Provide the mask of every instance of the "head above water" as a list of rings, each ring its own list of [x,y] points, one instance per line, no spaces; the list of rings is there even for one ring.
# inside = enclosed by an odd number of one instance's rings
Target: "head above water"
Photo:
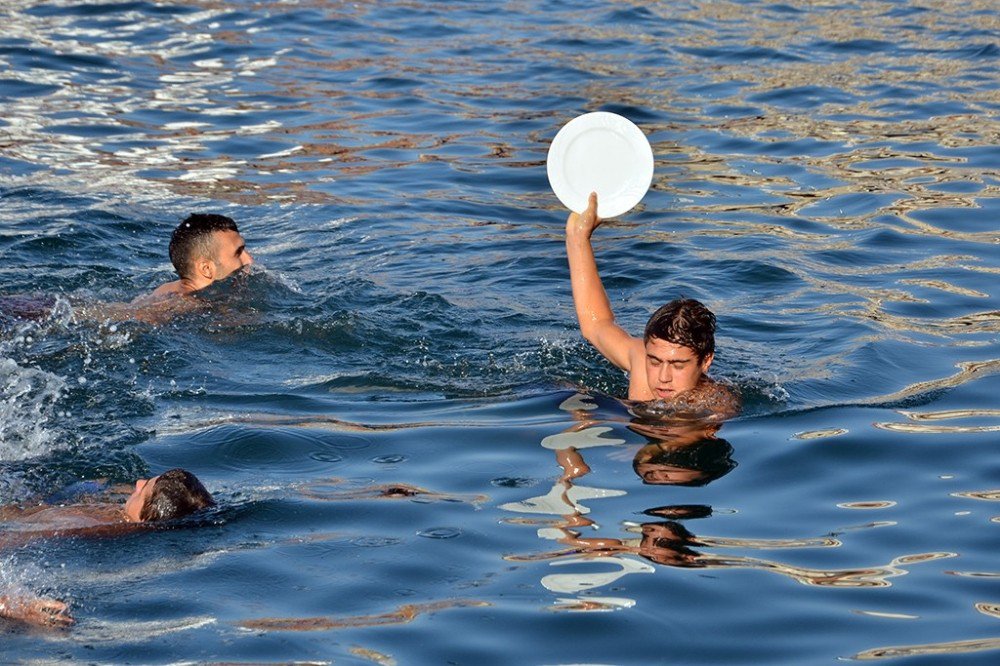
[[[215,214],[190,214],[173,232],[169,246],[169,256],[179,276],[200,288],[227,277],[234,272],[252,263],[252,257],[246,249],[244,241],[234,220],[226,216]]]
[[[171,520],[184,517],[204,508],[214,506],[214,501],[210,494],[193,474],[179,467],[147,480],[141,479],[136,482],[136,489],[125,503],[125,513],[130,522],[146,522]]]
[[[675,299],[662,306],[651,316],[646,325],[643,338],[647,344],[654,337],[664,341],[691,348],[696,353],[699,363],[714,354],[715,348],[714,334],[716,329],[716,316],[705,306],[695,299]]]
[[[699,301],[691,299],[676,299],[659,308],[650,318],[645,328],[643,339],[645,347],[647,379],[651,393],[661,400],[669,400],[681,393],[697,386],[713,361],[715,346],[714,338],[716,319],[713,313]]]

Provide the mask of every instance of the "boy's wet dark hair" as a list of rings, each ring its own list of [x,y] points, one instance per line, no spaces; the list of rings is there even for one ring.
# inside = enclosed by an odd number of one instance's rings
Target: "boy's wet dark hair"
[[[214,502],[210,494],[196,477],[186,470],[175,468],[163,473],[157,477],[154,486],[146,503],[140,511],[140,521],[165,521],[184,517],[206,507],[214,506]]]
[[[696,353],[700,363],[709,355],[714,353],[715,347],[714,335],[716,327],[716,316],[705,306],[695,299],[675,299],[659,308],[650,318],[645,327],[643,339],[646,343],[652,338],[656,338],[679,345],[691,347]]]
[[[234,220],[226,216],[215,214],[191,214],[176,228],[172,234],[169,246],[169,255],[172,263],[178,275],[182,278],[187,277],[193,269],[194,263],[198,258],[214,256],[212,233],[219,231],[233,231],[238,233],[238,228]]]

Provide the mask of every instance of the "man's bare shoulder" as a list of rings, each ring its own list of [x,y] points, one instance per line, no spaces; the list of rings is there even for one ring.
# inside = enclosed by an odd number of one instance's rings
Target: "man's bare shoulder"
[[[205,309],[206,304],[186,289],[173,287],[177,283],[169,283],[148,294],[140,296],[128,303],[114,302],[94,302],[77,304],[74,309],[76,316],[81,320],[104,322],[119,322],[133,320],[155,325],[164,323],[177,316]]]
[[[187,296],[193,292],[182,280],[176,280],[162,285],[158,287],[150,293],[139,296],[131,301],[131,305],[145,305],[181,296]]]

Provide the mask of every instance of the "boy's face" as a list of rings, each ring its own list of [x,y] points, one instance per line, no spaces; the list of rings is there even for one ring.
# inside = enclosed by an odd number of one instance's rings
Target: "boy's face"
[[[713,355],[709,354],[700,363],[694,349],[653,337],[645,343],[645,366],[649,388],[656,400],[671,400],[682,392],[694,388],[712,363]]]
[[[141,522],[140,514],[151,494],[158,477],[154,477],[150,479],[140,479],[136,482],[136,486],[135,490],[126,501],[124,509],[125,514],[129,522]]]

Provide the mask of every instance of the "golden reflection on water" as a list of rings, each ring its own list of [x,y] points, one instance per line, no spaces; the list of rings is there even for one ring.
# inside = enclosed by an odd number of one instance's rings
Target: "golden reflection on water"
[[[363,487],[344,487],[347,481],[339,478],[311,481],[298,487],[298,493],[313,500],[332,501],[399,500],[406,500],[419,503],[448,502],[467,503],[477,507],[489,501],[489,496],[480,494],[452,494],[435,491],[404,483],[373,485],[367,485]]]
[[[881,509],[894,507],[897,503],[894,501],[869,501],[865,502],[850,502],[837,504],[838,508],[857,509],[862,510]]]
[[[848,433],[849,431],[843,428],[827,428],[829,429],[824,429],[800,432],[793,435],[794,438],[799,439],[806,440],[828,438],[840,436]]]
[[[933,434],[960,433],[980,433],[1000,431],[1000,424],[976,425],[944,425],[919,423],[925,421],[933,421],[990,417],[1000,417],[1000,410],[990,409],[962,409],[925,412],[899,411],[899,413],[911,421],[902,423],[894,422],[874,422],[874,426],[881,429],[907,433]]]
[[[862,402],[871,404],[895,402],[937,390],[956,387],[971,381],[995,374],[1000,372],[1000,359],[992,359],[987,361],[958,363],[959,372],[944,378],[914,383],[898,392],[875,397]]]
[[[190,3],[201,11],[179,16],[125,13],[113,27],[79,26],[76,16],[32,15],[30,2],[6,2],[10,35],[61,53],[152,62],[158,69],[158,88],[137,91],[128,72],[112,82],[80,83],[67,71],[12,69],[9,75],[60,87],[57,93],[22,99],[7,109],[3,153],[35,163],[79,171],[94,187],[129,190],[129,179],[187,194],[239,201],[341,202],[324,183],[383,170],[404,168],[427,158],[467,164],[438,150],[455,139],[483,147],[483,152],[514,166],[538,168],[544,147],[563,118],[557,111],[520,106],[530,98],[581,94],[592,105],[627,104],[678,119],[644,123],[649,133],[676,132],[692,124],[761,144],[808,139],[836,145],[828,154],[781,158],[753,156],[761,165],[790,159],[841,184],[807,192],[789,178],[757,175],[729,166],[730,157],[654,140],[657,155],[687,154],[683,168],[710,181],[730,181],[784,197],[770,208],[776,215],[802,215],[814,201],[855,192],[894,192],[896,201],[866,214],[823,218],[826,224],[848,228],[869,225],[876,215],[942,207],[969,207],[998,194],[997,184],[956,157],[927,151],[925,141],[944,148],[997,145],[1000,139],[992,89],[962,79],[981,66],[948,55],[953,46],[943,35],[977,7],[982,30],[998,22],[988,0],[938,2],[934,11],[909,16],[904,26],[878,1],[810,13],[810,21],[733,2],[657,5],[630,2],[659,17],[650,27],[689,21],[671,39],[670,58],[633,59],[552,45],[552,39],[614,40],[651,50],[659,49],[663,36],[632,26],[583,21],[567,11],[562,24],[546,20],[549,9],[527,2],[507,3],[505,11],[520,15],[519,32],[485,32],[460,13],[439,13],[435,20],[458,30],[416,39],[398,37],[396,20],[383,17],[383,8],[424,7],[423,3],[296,2],[331,19],[347,19],[370,27],[365,37],[382,49],[377,58],[301,36],[296,46],[257,57],[237,56],[230,61],[210,54],[212,42],[238,46],[268,42],[268,26],[256,20],[230,25],[223,20],[233,3],[208,0]],[[402,100],[406,96],[450,109],[456,118],[454,136],[423,136],[400,130],[380,137],[378,120],[407,113],[390,105],[348,111],[351,100]],[[82,126],[95,121],[129,128],[153,145],[115,149],[90,147],[93,141],[49,129],[68,121],[53,118],[70,109],[79,112]],[[302,147],[291,161],[269,153],[241,161],[205,153],[214,141],[252,135]],[[501,132],[462,128],[462,118],[477,121],[492,118],[551,118],[552,131],[494,150]],[[879,104],[893,100],[892,85],[912,92],[908,104],[936,103],[952,89],[968,110],[916,121]],[[599,76],[572,88],[558,78],[546,83],[492,79],[510,69],[520,64],[546,62]],[[838,100],[800,111],[751,98],[758,94],[813,87],[838,91]],[[247,115],[255,118],[290,109],[329,115],[329,126],[250,120],[241,126],[217,128],[212,117]],[[204,121],[158,126],[128,119],[125,109],[198,110]],[[847,56],[810,59],[813,43],[853,42],[858,39],[901,46]],[[353,72],[361,79],[394,75],[424,84],[407,90],[327,83],[323,76]],[[668,84],[681,74],[728,86],[729,96],[707,100],[680,92]],[[722,62],[705,54],[755,46],[790,57]],[[995,243],[996,234],[954,232],[905,218],[915,232]],[[753,105],[760,113],[737,118],[703,115],[706,102],[722,105]],[[954,180],[983,183],[975,195],[934,192],[927,186]],[[397,161],[376,158],[371,153],[392,146],[414,153]],[[271,2],[240,6],[262,17],[281,14]],[[864,168],[867,161],[913,159],[920,165]],[[170,37],[145,44],[132,38],[157,28]],[[256,79],[270,88],[267,101],[246,92]],[[655,187],[670,191],[674,176],[660,173]],[[720,209],[695,203],[687,210],[713,212]],[[166,177],[141,174],[154,168],[173,172]],[[526,148],[538,158],[512,162]],[[629,84],[609,87],[601,77]]]
[[[338,617],[266,618],[243,620],[236,623],[239,628],[257,631],[324,631],[345,628],[370,627],[405,624],[411,622],[421,615],[430,614],[454,608],[479,608],[491,606],[488,602],[466,599],[455,599],[435,602],[403,605],[394,611],[372,615]]]
[[[372,649],[354,645],[349,650],[352,654],[368,660],[381,666],[396,666],[398,662],[390,656]]]
[[[887,647],[868,650],[853,655],[853,659],[861,660],[894,659],[905,657],[936,655],[962,654],[1000,649],[1000,638],[957,641],[905,646]]]
[[[1000,490],[992,490],[990,491],[972,491],[952,493],[952,496],[988,501],[1000,501]]]
[[[826,570],[801,567],[756,558],[738,557],[723,557],[711,555],[703,555],[696,560],[698,566],[710,568],[745,568],[766,570],[786,576],[802,584],[811,586],[860,588],[869,587],[887,587],[891,585],[888,579],[909,573],[903,566],[958,556],[957,553],[938,552],[908,555],[897,557],[886,565],[863,568]]]
[[[1000,432],[1000,425],[978,426],[932,426],[917,424],[880,422],[872,425],[882,429],[908,433],[933,434],[940,434]]]
[[[994,603],[987,603],[981,602],[974,605],[976,610],[988,616],[1000,618],[1000,604]]]

